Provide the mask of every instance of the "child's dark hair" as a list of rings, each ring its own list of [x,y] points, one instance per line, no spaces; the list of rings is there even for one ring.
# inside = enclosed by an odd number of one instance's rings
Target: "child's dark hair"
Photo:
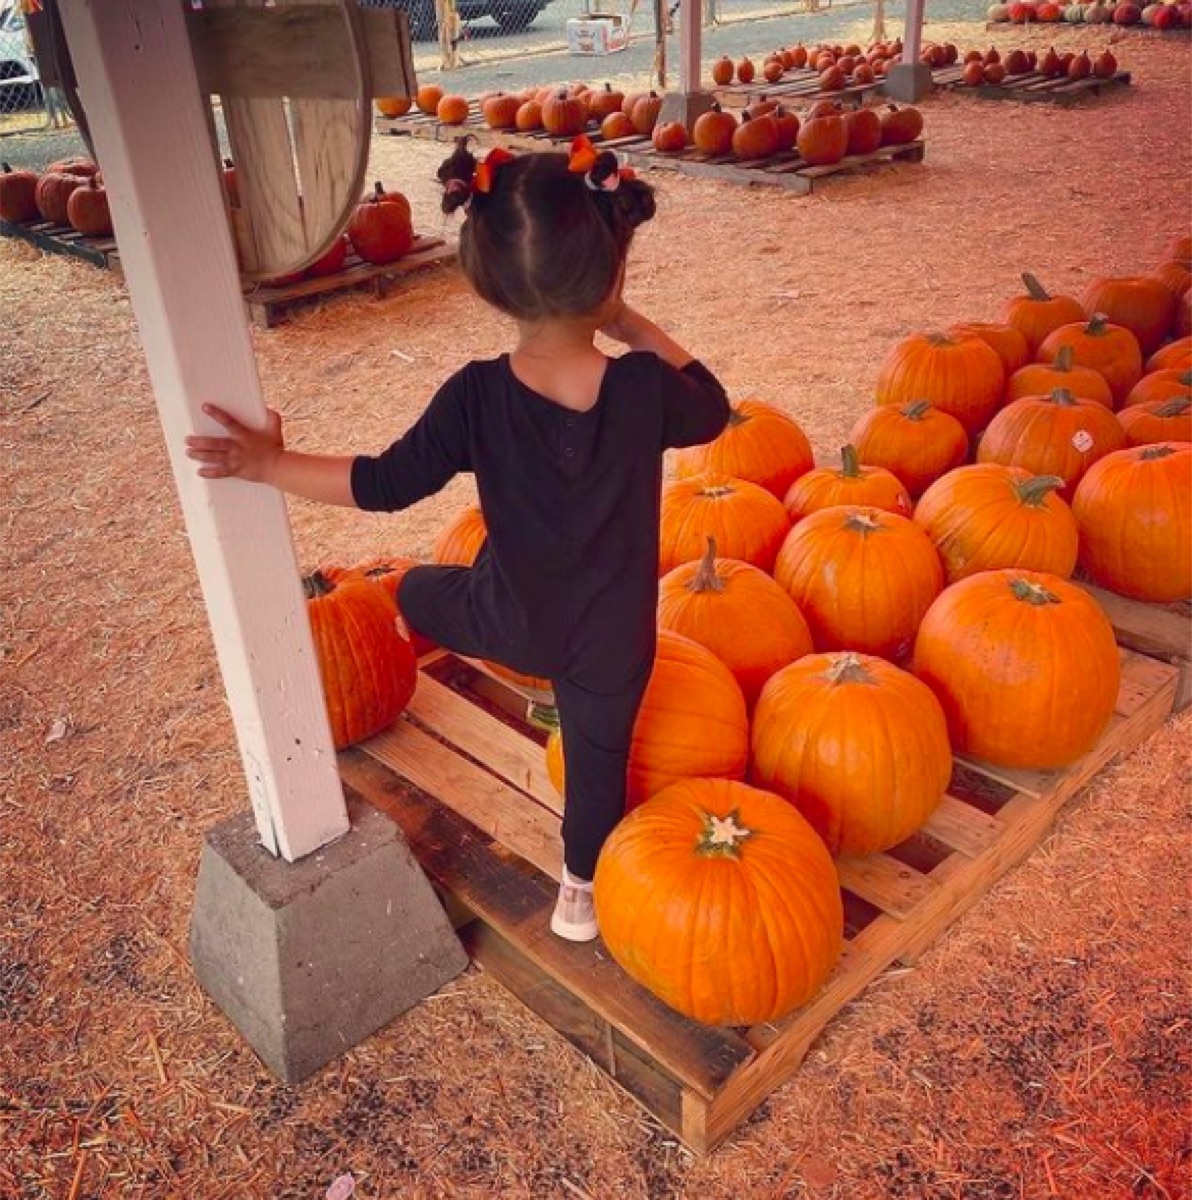
[[[595,311],[612,291],[623,265],[635,228],[655,215],[654,188],[637,178],[622,178],[615,190],[602,187],[620,168],[614,153],[602,151],[587,175],[571,171],[566,153],[524,153],[505,162],[493,173],[491,190],[484,192],[471,187],[477,163],[466,138],[460,138],[452,155],[440,165],[437,175],[444,188],[442,207],[447,214],[468,203],[468,213],[460,234],[459,258],[463,271],[482,298],[517,319],[533,320],[557,316],[580,316]]]

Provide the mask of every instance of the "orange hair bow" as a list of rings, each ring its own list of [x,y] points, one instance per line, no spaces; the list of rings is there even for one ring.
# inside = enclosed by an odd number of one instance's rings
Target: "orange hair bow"
[[[485,159],[476,166],[472,183],[473,190],[487,194],[491,192],[495,179],[496,174],[500,167],[513,160],[515,156],[507,150],[499,147],[493,149],[486,155]]]

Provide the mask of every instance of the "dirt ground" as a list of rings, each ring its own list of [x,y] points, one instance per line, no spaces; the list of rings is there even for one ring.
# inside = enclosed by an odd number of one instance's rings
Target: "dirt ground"
[[[189,1200],[321,1200],[333,1178],[350,1171],[366,1200],[455,1197],[896,1200],[1113,1199],[1192,1196],[1190,1098],[1189,717],[1176,719],[1077,797],[1045,843],[911,968],[890,972],[834,1021],[799,1073],[709,1159],[697,1160],[550,1030],[474,969],[297,1089],[278,1085],[195,984],[184,949],[203,832],[248,803],[204,612],[126,293],[107,273],[10,243],[0,244],[0,665],[0,1197],[27,1200],[185,1197]],[[1138,86],[1071,109],[943,97],[927,103],[927,160],[833,182],[808,198],[674,178],[659,179],[660,217],[639,235],[628,295],[708,362],[736,396],[759,395],[795,413],[822,453],[834,449],[869,400],[879,357],[910,331],[996,317],[1024,268],[1077,295],[1094,275],[1148,272],[1192,214],[1192,83],[1188,41],[1127,34],[1115,48]],[[375,451],[408,425],[452,369],[509,345],[509,331],[448,271],[433,271],[383,299],[347,297],[255,337],[266,400],[284,413],[291,444],[312,451]],[[437,529],[471,494],[464,480],[412,512],[387,518],[290,503],[300,562],[345,562],[379,551],[425,554]],[[411,192],[423,231],[444,228],[434,206],[435,147],[392,137],[375,142],[375,173]],[[1056,44],[1104,45],[1096,31],[1057,31]],[[992,39],[976,24],[950,30],[964,46]],[[998,44],[1045,44],[1041,33],[997,33]]]

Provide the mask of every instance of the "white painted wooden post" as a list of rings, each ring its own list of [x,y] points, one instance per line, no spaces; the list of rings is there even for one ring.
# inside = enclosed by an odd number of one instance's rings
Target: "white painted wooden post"
[[[701,22],[702,18],[700,0],[681,0],[680,13],[681,40],[679,92],[688,95],[700,89],[701,65],[700,67],[702,34]]]
[[[907,0],[906,7],[902,63],[913,64],[918,62],[922,44],[922,36],[925,8],[925,0]]]
[[[230,480],[203,481],[182,451],[186,434],[220,432],[200,411],[200,403],[213,400],[250,424],[263,424],[264,410],[224,205],[180,0],[61,0],[61,14],[109,195],[119,249],[204,595],[262,844],[293,861],[347,832],[348,824],[284,502],[280,494],[262,486]]]

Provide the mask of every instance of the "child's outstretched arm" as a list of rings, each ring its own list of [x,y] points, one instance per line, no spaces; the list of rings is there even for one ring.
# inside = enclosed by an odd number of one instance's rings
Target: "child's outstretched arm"
[[[267,422],[263,429],[251,429],[215,405],[206,404],[202,409],[228,432],[222,437],[189,436],[186,440],[186,456],[203,464],[197,474],[208,479],[237,478],[267,484],[287,493],[325,503],[349,507],[358,507],[351,488],[352,456],[323,456],[296,453],[285,449],[280,414],[267,409]]]

